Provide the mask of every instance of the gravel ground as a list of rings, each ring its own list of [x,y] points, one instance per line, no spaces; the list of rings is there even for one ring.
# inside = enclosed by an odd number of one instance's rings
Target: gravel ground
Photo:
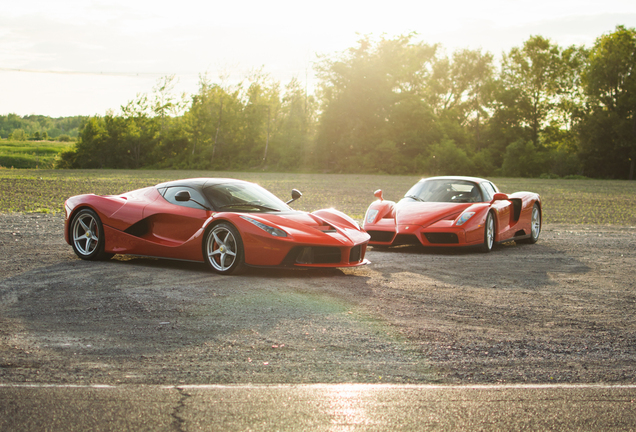
[[[0,214],[0,383],[27,382],[92,384],[141,383],[152,384],[385,382],[398,383],[495,383],[500,382],[635,383],[636,375],[636,226],[546,225],[537,245],[505,244],[488,254],[467,250],[425,250],[418,247],[368,251],[369,267],[343,270],[293,271],[252,269],[242,276],[216,276],[199,264],[118,256],[107,262],[87,262],[77,259],[62,237],[63,220],[60,214]]]

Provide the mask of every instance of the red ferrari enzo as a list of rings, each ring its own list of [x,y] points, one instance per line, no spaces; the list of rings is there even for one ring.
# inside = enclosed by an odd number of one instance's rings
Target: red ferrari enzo
[[[352,218],[334,209],[324,209],[309,213],[293,210],[287,205],[302,195],[296,190],[292,190],[292,199],[286,203],[256,184],[232,179],[198,178],[172,181],[114,196],[79,195],[69,198],[65,203],[65,239],[81,259],[90,260],[107,259],[116,254],[130,254],[192,261],[205,262],[216,272],[222,274],[235,273],[244,266],[331,267],[352,267],[369,263],[364,257],[369,237]]]
[[[372,203],[367,210],[364,221],[364,229],[372,236],[368,244],[378,246],[392,246],[410,244],[421,244],[425,246],[457,247],[462,246],[480,246],[483,251],[488,252],[492,249],[494,244],[514,240],[520,242],[534,243],[538,240],[541,229],[542,214],[541,199],[538,194],[529,192],[517,192],[509,195],[499,192],[498,188],[490,181],[478,178],[449,176],[423,179],[414,185],[399,202],[384,201],[381,190],[376,191],[375,196],[380,199]]]

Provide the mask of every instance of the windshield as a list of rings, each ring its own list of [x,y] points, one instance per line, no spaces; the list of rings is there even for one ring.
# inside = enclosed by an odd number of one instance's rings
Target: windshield
[[[417,201],[428,202],[455,202],[466,203],[483,202],[479,186],[475,183],[463,180],[434,179],[417,182],[406,194],[405,198],[413,199]]]
[[[206,187],[203,191],[205,195],[216,211],[260,212],[283,211],[287,211],[291,209],[282,201],[265,189],[257,185],[249,183],[224,183]]]

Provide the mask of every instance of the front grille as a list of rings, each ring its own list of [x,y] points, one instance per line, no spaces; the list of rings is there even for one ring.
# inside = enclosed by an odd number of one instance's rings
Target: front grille
[[[361,255],[362,251],[362,245],[357,245],[352,248],[349,255],[349,262],[357,262],[361,260],[362,259]]]
[[[295,263],[300,264],[336,264],[341,262],[341,256],[342,256],[340,248],[336,247],[315,247],[306,246],[308,247],[299,246],[293,248],[288,254],[285,260],[286,263],[291,264]]]
[[[424,234],[430,244],[455,244],[459,243],[458,239],[457,234],[453,233],[424,233]]]
[[[421,244],[421,243],[416,235],[410,234],[398,234],[392,244],[392,245],[396,246],[397,245],[416,245]]]
[[[390,242],[393,238],[395,236],[395,232],[391,231],[379,231],[371,230],[366,232],[371,236],[370,241],[379,242]]]

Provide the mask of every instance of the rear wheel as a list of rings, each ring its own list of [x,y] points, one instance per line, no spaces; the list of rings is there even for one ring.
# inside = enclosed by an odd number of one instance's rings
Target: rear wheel
[[[244,268],[244,253],[242,240],[238,231],[234,226],[228,223],[223,222],[216,225],[209,230],[204,243],[204,259],[214,272],[221,274],[237,274]]]
[[[533,244],[537,242],[541,231],[542,223],[541,218],[541,214],[539,206],[536,202],[533,207],[531,219],[531,230],[530,237],[522,240],[520,242]]]
[[[105,242],[103,226],[99,217],[92,209],[81,209],[73,218],[71,225],[71,236],[73,249],[77,256],[85,260],[99,260],[112,258],[113,254],[105,253],[104,248]]]
[[[491,251],[494,245],[495,233],[495,221],[492,212],[489,212],[487,216],[485,225],[484,230],[484,242],[482,245],[481,250],[487,253]]]

